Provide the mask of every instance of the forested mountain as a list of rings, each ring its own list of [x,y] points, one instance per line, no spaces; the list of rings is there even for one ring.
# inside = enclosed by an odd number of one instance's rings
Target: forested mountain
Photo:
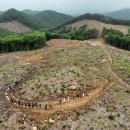
[[[21,11],[29,15],[34,15],[40,12],[41,11],[35,11],[28,9],[24,9],[26,10]]]
[[[44,27],[42,23],[31,16],[28,15],[22,12],[18,11],[15,9],[11,9],[7,11],[1,15],[0,16],[0,22],[2,23],[3,22],[7,22],[15,20],[20,21],[18,22],[22,23],[27,26],[34,29],[39,29],[43,27]]]
[[[117,19],[121,19],[130,20],[130,9],[122,9],[124,10],[120,10],[118,11],[105,13],[104,15],[112,17]]]
[[[53,28],[62,24],[73,19],[73,17],[69,15],[64,14],[56,12],[57,11],[45,10],[47,11],[43,11],[33,16],[40,21],[42,21],[44,25],[48,28]]]
[[[0,23],[10,22],[13,21],[17,21],[23,24],[32,29],[47,29],[54,28],[72,19],[74,17],[64,14],[53,11],[41,11],[43,12],[29,10],[29,9],[21,11],[19,11],[15,9],[10,9],[8,10],[2,14],[0,16]]]

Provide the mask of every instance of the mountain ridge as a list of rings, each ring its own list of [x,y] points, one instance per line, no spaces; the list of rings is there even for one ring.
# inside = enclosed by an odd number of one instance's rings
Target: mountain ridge
[[[104,15],[112,17],[118,19],[130,20],[130,8],[126,8],[128,9],[123,9],[116,11],[104,13]]]

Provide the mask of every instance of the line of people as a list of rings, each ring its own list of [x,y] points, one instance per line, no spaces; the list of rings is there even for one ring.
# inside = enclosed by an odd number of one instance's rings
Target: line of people
[[[30,108],[43,109],[48,110],[46,109],[50,109],[54,106],[50,103],[46,102],[45,101],[41,103],[40,101],[40,103],[34,102],[29,102],[23,101],[10,97],[9,92],[13,92],[16,86],[17,84],[18,86],[18,81],[17,81],[13,83],[6,88],[5,95],[6,100],[7,100],[14,104],[15,105],[25,108]],[[65,103],[70,101],[70,97],[69,96],[66,98],[59,99],[59,104]],[[75,96],[75,97],[80,98],[88,95],[84,93],[79,92],[81,93],[79,93],[76,95]],[[54,97],[55,96],[52,96],[52,100]]]
[[[46,109],[44,110],[51,109],[53,107],[51,103],[45,102],[41,103],[40,101],[40,103],[34,102],[28,102],[17,100],[12,98],[10,99],[11,103],[13,103],[15,105],[22,106],[20,107],[27,108],[31,108],[36,109],[34,108],[39,109]]]

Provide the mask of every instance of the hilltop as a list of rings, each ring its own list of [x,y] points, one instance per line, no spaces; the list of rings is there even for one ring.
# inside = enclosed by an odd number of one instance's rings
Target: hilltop
[[[28,9],[23,10],[21,11],[29,15],[34,15],[40,12],[41,11],[35,11]]]
[[[112,17],[118,19],[130,20],[130,9],[122,9],[122,10],[111,12],[105,13],[104,15]]]
[[[34,15],[34,17],[40,21],[42,21],[44,25],[48,28],[53,28],[58,26],[64,23],[73,19],[73,17],[72,16],[61,13],[59,13],[55,11],[49,10],[45,10],[47,11],[43,11]]]

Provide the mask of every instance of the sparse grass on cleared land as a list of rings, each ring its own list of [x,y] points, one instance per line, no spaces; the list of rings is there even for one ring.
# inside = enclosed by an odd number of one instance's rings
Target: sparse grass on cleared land
[[[130,83],[130,53],[127,51],[119,49],[108,47],[108,50],[111,55],[113,62],[111,66],[113,70],[114,72],[115,70],[115,74],[116,73],[125,81],[129,83]]]
[[[63,130],[63,126],[66,126],[66,129],[64,130],[68,130],[72,128],[76,130],[86,130],[87,127],[87,130],[95,130],[93,129],[102,130],[129,130],[130,126],[130,118],[129,120],[130,114],[130,110],[129,106],[130,102],[130,95],[126,92],[128,89],[117,84],[114,85],[112,87],[104,93],[99,99],[92,101],[90,105],[92,107],[85,107],[82,109],[76,109],[77,112],[81,114],[78,116],[77,120],[74,120],[75,116],[77,116],[77,114],[73,114],[76,112],[71,112],[72,116],[69,116],[70,113],[67,114],[63,116],[65,116],[65,120],[63,121],[58,121],[58,123],[52,126],[48,126],[52,128],[47,128],[50,130]]]
[[[77,87],[84,91],[91,90],[95,90],[96,87],[102,87],[101,84],[103,84],[106,79],[108,80],[108,75],[104,69],[102,61],[108,58],[104,53],[104,51],[98,46],[96,44],[100,45],[100,42],[96,40],[90,41],[85,42],[94,43],[95,46],[91,46],[83,44],[84,42],[77,41],[63,40],[52,40],[48,48],[27,52],[20,52],[0,55],[0,83],[6,82],[7,83],[11,83],[14,81],[22,79],[24,76],[25,82],[14,91],[18,92],[14,94],[19,98],[38,101],[40,98],[43,101],[44,98],[48,97],[56,92],[60,92],[64,91],[64,93],[69,92],[68,87],[72,85]],[[1,111],[2,110],[0,118],[0,129],[32,129],[33,124],[36,123],[35,126],[49,130],[68,130],[72,129],[77,130],[95,130],[93,129],[102,130],[129,130],[130,126],[129,121],[130,123],[130,90],[126,87],[115,84],[110,88],[106,90],[100,97],[92,101],[88,104],[69,111],[70,110],[65,110],[58,115],[59,111],[50,116],[55,120],[54,126],[47,123],[43,118],[45,118],[46,114],[38,113],[38,109],[36,114],[31,111],[33,109],[24,110],[19,108],[17,109],[2,107]],[[129,60],[130,53],[128,52],[110,47],[106,46],[109,53],[110,53],[113,60],[111,67],[115,73],[119,74],[119,76],[124,80],[130,81],[127,77],[130,71]],[[30,75],[34,67],[36,69],[35,73]],[[29,73],[30,77],[26,79],[26,77]],[[37,124],[37,120],[42,122],[38,123]],[[76,98],[80,102],[82,100]],[[72,99],[69,103],[71,103]],[[3,99],[3,97],[0,98]],[[75,102],[72,103],[75,104]]]
[[[42,99],[42,98],[53,94],[56,92],[61,92],[63,87],[63,85],[67,93],[67,88],[71,86],[75,86],[78,88],[88,89],[97,87],[99,82],[101,82],[100,79],[105,79],[108,77],[107,73],[103,70],[101,62],[105,57],[104,52],[99,48],[101,47],[85,46],[80,46],[78,47],[62,48],[49,53],[48,58],[46,62],[46,67],[40,69],[38,73],[35,75],[28,81],[20,87],[21,91],[18,92],[18,95],[21,95],[21,98],[28,99],[28,100],[35,99]]]

